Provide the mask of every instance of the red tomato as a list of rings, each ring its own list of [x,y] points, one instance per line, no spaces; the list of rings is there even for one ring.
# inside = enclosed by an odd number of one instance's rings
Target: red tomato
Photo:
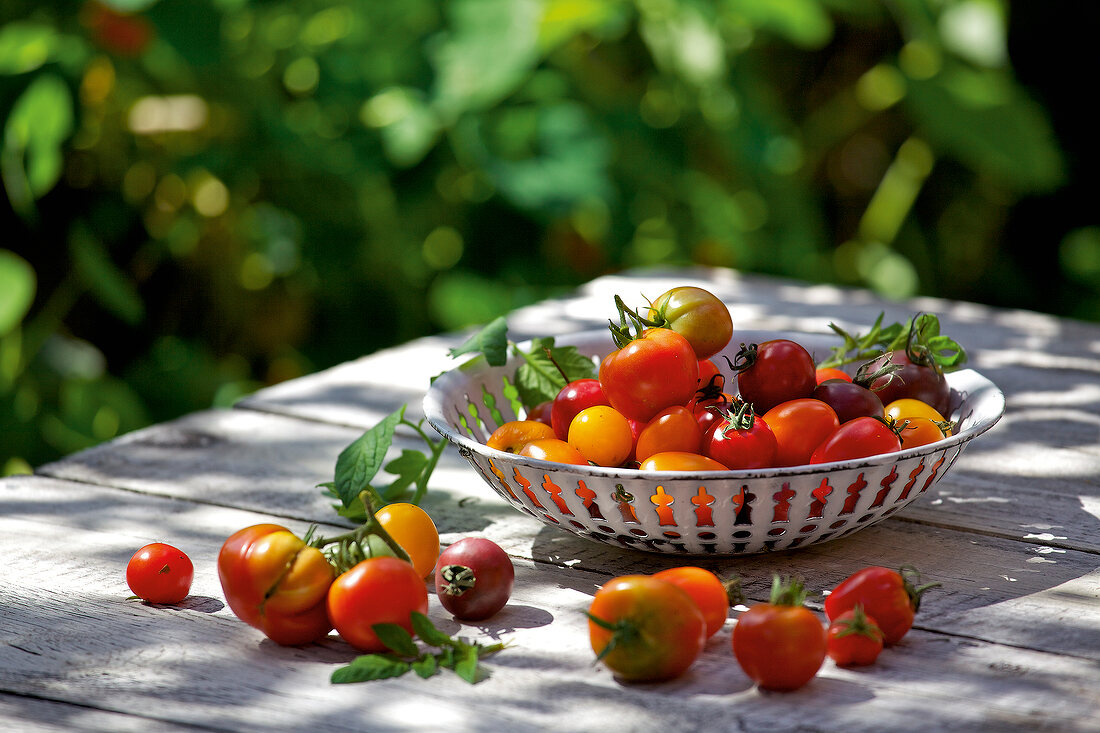
[[[528,411],[525,419],[532,421],[541,422],[552,427],[552,416],[553,400],[548,400],[537,405]]]
[[[638,436],[635,454],[636,460],[642,461],[657,453],[669,451],[677,451],[697,453],[701,450],[702,434],[694,414],[684,406],[672,406],[661,411],[644,427]]]
[[[706,624],[706,631],[708,638],[721,629],[728,617],[730,603],[727,590],[721,579],[711,571],[696,566],[682,566],[657,572],[652,577],[670,582],[684,590],[694,601],[701,612]]]
[[[319,549],[307,545],[284,527],[271,524],[261,524],[242,529],[227,539],[220,550],[217,563],[219,579],[229,607],[242,620],[259,629],[276,643],[287,645],[305,644],[325,636],[332,628],[326,610],[325,599],[336,572]]]
[[[816,386],[816,370],[812,357],[801,345],[787,339],[779,339],[745,347],[738,353],[735,363],[739,392],[743,400],[752,404],[757,414],[763,414],[780,403],[795,399],[809,397]]]
[[[817,673],[824,661],[827,649],[826,629],[815,615],[803,605],[804,592],[800,583],[783,584],[776,578],[769,603],[757,604],[739,616],[732,635],[733,653],[745,673],[762,688],[780,691],[795,690],[809,682]]]
[[[825,599],[824,606],[826,614],[830,620],[835,620],[858,604],[862,606],[866,614],[874,618],[884,635],[884,644],[889,646],[897,643],[911,627],[923,593],[940,583],[931,583],[916,587],[910,578],[919,579],[919,574],[905,567],[901,572],[879,566],[871,566],[858,571],[837,585]]]
[[[712,390],[720,393],[724,386],[724,376],[719,370],[716,364],[710,359],[704,359],[699,361],[699,376],[697,380],[697,391],[708,390]]]
[[[883,404],[874,392],[863,386],[849,381],[829,380],[818,385],[812,392],[811,397],[823,401],[834,409],[840,422],[844,423],[861,416],[875,416],[880,417],[884,416]]]
[[[447,547],[440,555],[436,566],[434,579],[437,596],[444,608],[461,620],[481,620],[489,618],[503,608],[509,599],[514,583],[514,567],[508,555],[495,543],[488,539],[477,537],[466,537]]]
[[[753,469],[768,468],[775,465],[777,452],[777,440],[766,422],[753,414],[751,405],[738,401],[723,417],[710,428],[703,441],[703,453],[731,469]]]
[[[796,466],[808,464],[815,448],[839,428],[839,421],[835,412],[830,406],[816,399],[804,398],[782,403],[774,407],[763,415],[763,419],[772,431],[777,441],[776,466]]]
[[[895,452],[900,449],[901,443],[896,429],[882,420],[871,417],[858,417],[842,425],[816,448],[810,458],[810,463],[815,464],[854,459]]]
[[[837,379],[849,382],[852,382],[852,376],[840,369],[828,367],[826,368],[820,368],[816,369],[815,376],[816,380],[819,385],[824,382],[833,379]]]
[[[683,336],[667,328],[651,328],[642,332],[640,337],[630,341],[604,359],[599,370],[599,380],[611,406],[628,418],[648,421],[664,408],[675,405],[685,405],[695,393],[698,376],[698,361],[690,344]]]
[[[590,644],[598,659],[622,679],[632,681],[657,681],[675,678],[687,670],[702,651],[707,638],[707,627],[702,613],[689,595],[675,584],[652,576],[629,575],[611,579],[597,592],[588,610]]]
[[[873,618],[866,615],[861,605],[857,605],[841,614],[831,622],[828,630],[827,653],[839,667],[872,665],[884,647],[884,634]]]
[[[485,442],[488,447],[511,453],[518,453],[524,445],[532,440],[555,437],[555,431],[548,424],[533,420],[519,420],[506,422],[495,430]]]
[[[593,378],[577,379],[565,385],[555,398],[551,407],[551,423],[558,438],[563,441],[567,439],[569,428],[575,416],[585,408],[600,405],[610,405],[599,381]]]
[[[630,455],[634,447],[634,438],[631,426],[627,418],[610,406],[600,405],[586,408],[575,416],[569,428],[567,442],[579,451],[588,462],[602,466],[612,467],[622,465]]]
[[[363,652],[379,652],[387,650],[373,630],[372,625],[383,623],[397,624],[412,634],[411,614],[413,610],[426,615],[428,607],[428,595],[426,585],[412,565],[396,558],[383,556],[368,559],[358,563],[350,570],[342,574],[333,582],[327,598],[328,613],[337,631],[346,642]]]
[[[589,465],[588,461],[576,448],[565,441],[553,438],[530,441],[522,447],[518,455],[553,462],[580,465]]]
[[[661,327],[670,329],[682,335],[688,340],[698,359],[707,359],[725,348],[732,335],[732,320],[728,309],[723,302],[711,293],[701,288],[689,286],[679,286],[671,289],[660,295],[652,304],[647,317]]]
[[[193,577],[193,564],[185,553],[170,545],[162,543],[152,543],[141,548],[131,557],[126,569],[126,581],[134,595],[147,602],[161,604],[174,604],[183,600],[189,593]]]
[[[652,455],[640,464],[639,468],[644,471],[723,471],[730,470],[726,466],[704,455],[677,451],[669,451]]]

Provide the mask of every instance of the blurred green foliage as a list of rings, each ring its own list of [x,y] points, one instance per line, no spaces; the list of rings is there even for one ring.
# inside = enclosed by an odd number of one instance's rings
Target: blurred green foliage
[[[1070,170],[1044,106],[1017,79],[1008,51],[1013,9],[997,0],[415,0],[373,4],[337,0],[7,0],[0,15],[0,167],[5,195],[0,206],[0,469],[18,471],[153,421],[233,400],[254,389],[433,331],[469,326],[620,267],[690,261],[805,279],[860,284],[896,297],[922,293],[996,301],[1029,278],[1030,265],[1004,249],[1006,226],[1018,201],[1060,190]],[[1049,257],[1075,284],[1074,315],[1100,318],[1100,233],[1082,225]]]

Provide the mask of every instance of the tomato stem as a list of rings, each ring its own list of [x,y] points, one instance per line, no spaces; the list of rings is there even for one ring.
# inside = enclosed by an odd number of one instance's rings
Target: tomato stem
[[[920,573],[913,565],[904,565],[899,568],[899,573],[902,577],[905,589],[909,597],[914,613],[919,610],[921,600],[923,593],[932,588],[941,586],[942,584],[938,582],[932,582],[919,585],[921,577]]]
[[[594,623],[604,629],[611,632],[611,636],[607,643],[597,656],[595,662],[600,662],[618,646],[628,644],[638,638],[640,632],[636,624],[626,619],[622,619],[613,623],[594,615],[586,611],[587,618]]]

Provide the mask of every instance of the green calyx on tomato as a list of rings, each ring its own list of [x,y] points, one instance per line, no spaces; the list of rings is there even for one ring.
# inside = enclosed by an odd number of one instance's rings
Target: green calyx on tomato
[[[770,594],[769,603],[774,606],[785,606],[800,607],[804,606],[807,594],[803,581],[796,578],[781,578],[777,573],[773,578]]]
[[[718,428],[723,434],[738,430],[750,430],[754,425],[756,418],[752,405],[736,397],[729,407],[720,413],[724,421],[718,422]]]

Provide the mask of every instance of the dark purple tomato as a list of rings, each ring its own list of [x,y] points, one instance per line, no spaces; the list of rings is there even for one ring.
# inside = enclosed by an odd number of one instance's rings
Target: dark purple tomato
[[[444,608],[457,618],[463,620],[483,620],[497,613],[508,602],[514,583],[514,569],[510,558],[497,544],[485,538],[467,537],[447,547],[439,556],[435,571],[435,585],[437,596]]]
[[[932,406],[944,416],[950,413],[950,389],[942,372],[933,366],[914,363],[902,349],[889,353],[889,360],[900,367],[891,377],[880,377],[871,382],[870,388],[884,405],[902,398],[910,398],[919,400]],[[872,374],[887,363],[888,354],[885,354],[871,361],[866,368],[866,374]]]
[[[811,396],[828,404],[833,408],[841,424],[857,417],[866,416],[884,417],[884,407],[882,402],[875,393],[863,386],[839,379],[824,381],[817,386]]]

